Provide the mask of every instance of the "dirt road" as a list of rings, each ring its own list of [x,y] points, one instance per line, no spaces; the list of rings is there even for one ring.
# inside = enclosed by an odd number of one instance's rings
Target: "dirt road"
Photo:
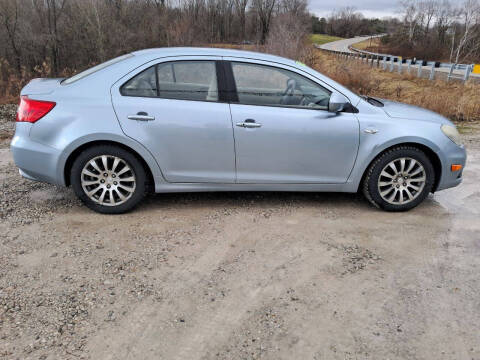
[[[480,359],[480,129],[471,125],[465,136],[469,156],[464,183],[458,188],[433,195],[423,204],[409,213],[385,213],[372,208],[360,196],[344,194],[241,193],[155,195],[129,215],[101,216],[80,205],[70,189],[62,189],[21,179],[12,163],[6,135],[0,149],[0,358],[5,359],[423,359]]]

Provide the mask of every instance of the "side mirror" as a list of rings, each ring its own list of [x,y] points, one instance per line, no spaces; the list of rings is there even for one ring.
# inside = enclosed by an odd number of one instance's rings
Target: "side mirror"
[[[347,105],[349,101],[345,96],[339,93],[335,92],[333,92],[330,97],[328,110],[329,112],[338,113],[344,110]]]

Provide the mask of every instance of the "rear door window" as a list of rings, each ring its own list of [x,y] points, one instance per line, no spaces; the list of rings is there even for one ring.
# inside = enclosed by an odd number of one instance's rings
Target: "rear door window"
[[[156,97],[167,99],[203,101],[218,101],[218,81],[216,71],[216,65],[215,61],[180,61],[176,62],[168,62],[159,64],[147,69],[126,82],[121,88],[121,94],[125,96]]]
[[[181,61],[159,64],[157,68],[159,91],[159,97],[163,98],[185,100],[212,101],[218,101],[218,91],[216,71],[216,65],[214,61]]]

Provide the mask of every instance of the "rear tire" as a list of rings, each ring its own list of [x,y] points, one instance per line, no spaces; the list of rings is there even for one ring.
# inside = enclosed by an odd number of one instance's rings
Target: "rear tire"
[[[412,146],[398,146],[381,154],[368,168],[363,183],[363,192],[366,198],[375,206],[387,211],[406,211],[415,207],[423,201],[431,191],[435,180],[435,174],[433,166],[431,162],[424,152],[417,148]]]
[[[131,153],[120,147],[112,145],[99,145],[87,149],[80,153],[72,165],[70,181],[77,196],[87,207],[97,212],[107,214],[120,214],[130,211],[142,200],[146,192],[146,175],[145,170],[140,161]]]

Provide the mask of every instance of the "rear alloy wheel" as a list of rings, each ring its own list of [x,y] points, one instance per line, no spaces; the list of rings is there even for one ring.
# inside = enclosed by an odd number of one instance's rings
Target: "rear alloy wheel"
[[[78,197],[90,208],[98,212],[112,214],[125,212],[131,210],[142,199],[145,192],[145,185],[146,175],[142,165],[135,156],[123,149],[115,146],[105,145],[90,148],[81,153],[75,161],[72,168],[71,178],[71,182]]]
[[[434,180],[434,169],[428,157],[420,150],[414,147],[400,146],[386,152],[374,161],[367,171],[363,186],[363,190],[367,199],[376,206],[389,211],[403,211],[408,210],[416,206],[426,198],[430,192],[432,188]]]

